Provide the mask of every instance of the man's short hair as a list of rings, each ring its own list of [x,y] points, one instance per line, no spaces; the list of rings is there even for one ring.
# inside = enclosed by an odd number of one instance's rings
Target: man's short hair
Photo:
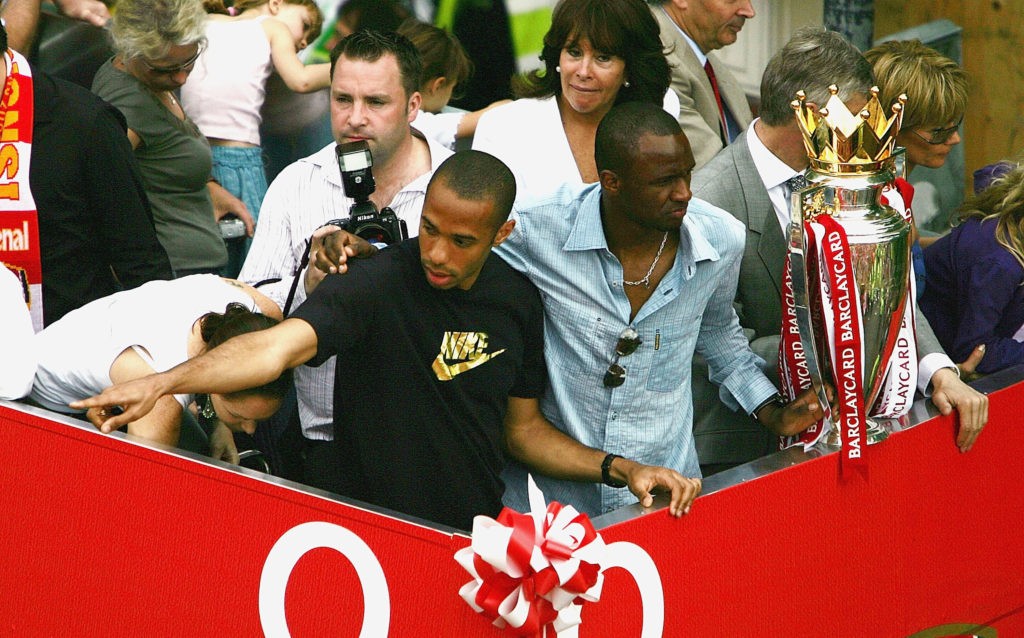
[[[953,60],[926,46],[918,40],[885,42],[867,51],[864,55],[873,68],[875,79],[879,88],[879,99],[886,111],[900,94],[906,94],[908,98],[903,110],[902,126],[904,130],[920,127],[946,127],[950,122],[957,123],[966,113],[968,97],[968,77],[966,72]]]
[[[422,62],[418,51],[411,41],[404,36],[393,32],[382,32],[366,29],[354,33],[340,40],[330,53],[332,79],[338,59],[343,55],[348,59],[369,62],[375,62],[384,56],[390,54],[396,58],[400,74],[400,80],[407,97],[419,90],[419,81],[422,70]]]
[[[759,116],[766,125],[779,126],[796,121],[791,104],[799,90],[804,90],[807,101],[823,107],[829,98],[829,85],[835,84],[839,89],[838,97],[844,102],[859,94],[867,97],[873,82],[871,65],[851,43],[838,33],[818,27],[807,27],[797,30],[791,39],[770,60],[762,77],[760,92],[761,100]]]
[[[595,160],[598,171],[607,170],[618,172],[630,163],[637,140],[645,135],[665,136],[681,134],[682,130],[677,120],[669,114],[660,106],[645,102],[628,102],[615,106],[607,113],[598,126],[595,141]]]
[[[472,201],[489,200],[493,205],[492,219],[495,230],[508,219],[516,196],[516,181],[511,171],[502,161],[490,154],[479,150],[464,150],[456,153],[445,160],[435,171],[427,187],[428,194],[435,183],[443,184],[461,199]]]

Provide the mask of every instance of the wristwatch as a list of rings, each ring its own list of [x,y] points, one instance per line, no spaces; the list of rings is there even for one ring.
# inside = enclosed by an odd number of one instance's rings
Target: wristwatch
[[[621,488],[626,487],[627,483],[614,480],[610,474],[611,465],[616,458],[624,458],[619,455],[611,453],[608,453],[601,464],[602,481],[606,485],[613,488]]]
[[[761,422],[757,415],[762,409],[770,404],[774,404],[778,408],[784,408],[789,402],[779,393],[777,392],[757,406],[749,415],[756,421]]]

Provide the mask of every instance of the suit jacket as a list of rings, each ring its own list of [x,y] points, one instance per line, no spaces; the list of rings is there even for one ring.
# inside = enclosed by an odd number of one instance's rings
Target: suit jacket
[[[666,56],[672,69],[671,88],[678,95],[680,105],[679,121],[690,143],[698,168],[704,165],[723,147],[720,131],[720,117],[713,90],[702,65],[677,26],[660,6],[652,6],[652,11],[659,24],[662,43],[669,51]],[[745,93],[736,78],[712,51],[708,56],[714,69],[723,103],[730,111],[741,129],[745,129],[753,118]]]
[[[781,334],[781,305],[782,275],[786,250],[785,239],[767,192],[755,166],[747,142],[748,131],[744,131],[735,141],[694,174],[691,186],[695,195],[729,212],[746,226],[746,243],[742,260],[736,300],[741,325],[754,331],[754,338]]]
[[[736,306],[741,325],[753,333],[753,349],[767,361],[769,377],[777,381],[777,373],[770,373],[777,366],[777,345],[781,328],[781,290],[786,251],[785,239],[766,190],[751,156],[746,131],[692,176],[693,195],[729,212],[746,225],[746,243],[741,263],[736,299]],[[764,429],[746,415],[737,415],[726,408],[707,403],[715,395],[700,387],[695,369],[694,374],[695,417],[694,424],[699,459],[702,464],[744,462],[758,457],[768,441]],[[942,350],[930,326],[918,309],[916,317],[919,358]],[[706,369],[698,376],[707,379]],[[697,403],[699,395],[706,405]]]

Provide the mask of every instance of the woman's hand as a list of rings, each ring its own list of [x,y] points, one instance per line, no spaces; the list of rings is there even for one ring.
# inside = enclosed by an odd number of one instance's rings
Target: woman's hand
[[[215,220],[219,222],[223,217],[230,214],[243,221],[245,225],[247,237],[252,237],[254,233],[255,223],[245,204],[218,183],[210,180],[207,184],[213,207]]]
[[[235,443],[233,434],[227,425],[217,420],[213,431],[210,436],[210,447],[209,456],[214,459],[220,460],[237,465],[239,462],[239,453]]]

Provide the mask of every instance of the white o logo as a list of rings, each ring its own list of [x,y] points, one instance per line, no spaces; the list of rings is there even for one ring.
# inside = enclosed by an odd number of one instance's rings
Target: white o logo
[[[658,638],[662,636],[664,623],[664,594],[659,571],[653,560],[647,552],[637,545],[627,542],[614,542],[606,546],[605,558],[601,563],[602,571],[612,567],[621,567],[630,573],[637,585],[640,595],[643,620],[641,634],[641,638]]]
[[[363,540],[344,527],[324,522],[309,522],[294,527],[281,536],[269,552],[261,575],[259,597],[259,612],[263,633],[270,638],[290,638],[285,609],[285,591],[292,571],[300,558],[312,549],[323,548],[334,549],[347,558],[354,567],[363,591],[364,615],[360,638],[387,637],[390,621],[390,600],[386,579],[379,561]]]

